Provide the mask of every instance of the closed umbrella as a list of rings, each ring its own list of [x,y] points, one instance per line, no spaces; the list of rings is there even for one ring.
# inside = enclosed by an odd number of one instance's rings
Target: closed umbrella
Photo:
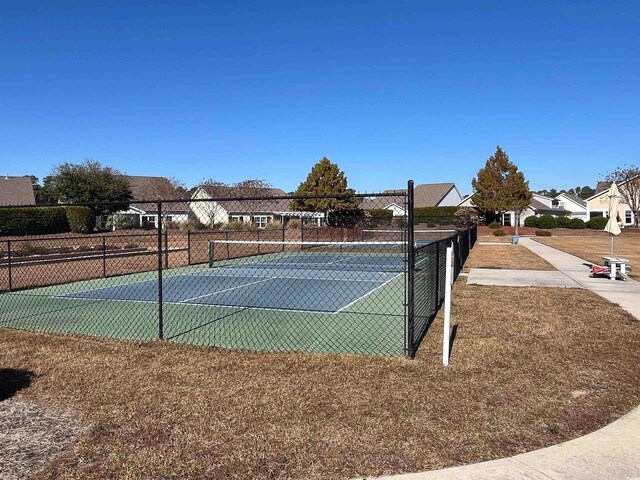
[[[604,230],[610,234],[611,242],[611,257],[614,257],[614,237],[620,234],[621,230],[618,224],[618,208],[620,200],[620,193],[617,186],[614,181],[606,195],[609,200],[609,207],[608,212],[609,218]]]

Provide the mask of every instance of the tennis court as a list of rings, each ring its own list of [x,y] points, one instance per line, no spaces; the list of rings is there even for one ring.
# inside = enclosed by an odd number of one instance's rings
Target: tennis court
[[[161,282],[162,302],[159,301],[160,285],[155,272],[143,273],[14,292],[0,296],[0,320],[3,326],[144,340],[158,338],[159,307],[163,310],[161,327],[164,339],[204,345],[257,350],[289,350],[292,343],[307,351],[402,355],[404,351],[405,317],[406,248],[403,242],[236,242],[214,241],[210,245],[211,254],[209,264],[165,270]]]

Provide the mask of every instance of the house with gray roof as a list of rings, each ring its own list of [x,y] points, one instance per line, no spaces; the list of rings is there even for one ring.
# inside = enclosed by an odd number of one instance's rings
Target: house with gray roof
[[[28,176],[10,176],[6,175],[0,178],[0,205],[35,205],[35,198],[31,178]]]
[[[463,199],[454,183],[433,183],[431,184],[419,184],[414,186],[414,204],[415,208],[439,206],[457,206]],[[392,210],[395,216],[406,216],[406,189],[397,189],[395,190],[385,190],[384,193],[400,193],[397,197],[392,196],[388,197],[373,197],[365,198],[361,206],[365,210],[379,208],[383,208]]]
[[[165,177],[145,176],[124,176],[128,180],[134,201],[130,204],[128,209],[118,212],[112,216],[100,215],[96,217],[96,225],[97,229],[136,228],[158,228],[159,222],[169,222],[177,224],[188,222],[189,217],[189,208],[186,201],[164,203],[162,213],[158,214],[157,200],[180,200],[185,199],[180,191],[176,189],[169,179]]]
[[[192,212],[201,223],[208,226],[232,222],[253,223],[258,229],[263,229],[269,224],[275,222],[286,223],[289,219],[296,218],[308,224],[322,225],[325,220],[325,214],[321,212],[292,211],[291,206],[291,200],[283,190],[275,188],[245,188],[239,189],[235,187],[204,185],[200,185],[190,199],[199,201],[188,202]]]
[[[569,212],[568,215],[573,218],[577,218],[581,219],[585,222],[589,220],[589,217],[587,209],[587,203],[585,200],[574,194],[562,193],[555,197],[554,201],[556,202],[558,208],[561,208]]]
[[[555,199],[534,193],[529,206],[520,213],[520,226],[523,226],[526,218],[530,216],[551,215],[557,217],[570,215],[570,211],[561,206]],[[501,223],[505,226],[515,226],[517,216],[515,211],[508,211],[502,213]],[[469,195],[457,205],[461,207],[475,207],[473,200],[473,196]]]

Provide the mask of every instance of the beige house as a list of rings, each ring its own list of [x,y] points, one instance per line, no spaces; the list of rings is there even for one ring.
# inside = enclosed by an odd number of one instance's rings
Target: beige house
[[[607,188],[586,199],[587,209],[589,219],[600,216],[604,217],[608,217],[608,210],[609,200],[606,194],[608,191],[608,186]],[[629,205],[621,201],[618,210],[623,228],[624,227],[633,226],[635,223],[635,216]],[[636,177],[628,181],[640,181],[640,178]],[[620,185],[626,183],[622,181]]]

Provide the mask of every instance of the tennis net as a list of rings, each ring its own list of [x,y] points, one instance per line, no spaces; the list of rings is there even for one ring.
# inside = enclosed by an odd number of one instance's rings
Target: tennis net
[[[221,267],[238,266],[245,267],[330,270],[389,271],[397,272],[405,270],[407,247],[406,242],[398,241],[376,242],[339,242],[271,241],[214,240],[210,240],[208,249],[209,267]]]

